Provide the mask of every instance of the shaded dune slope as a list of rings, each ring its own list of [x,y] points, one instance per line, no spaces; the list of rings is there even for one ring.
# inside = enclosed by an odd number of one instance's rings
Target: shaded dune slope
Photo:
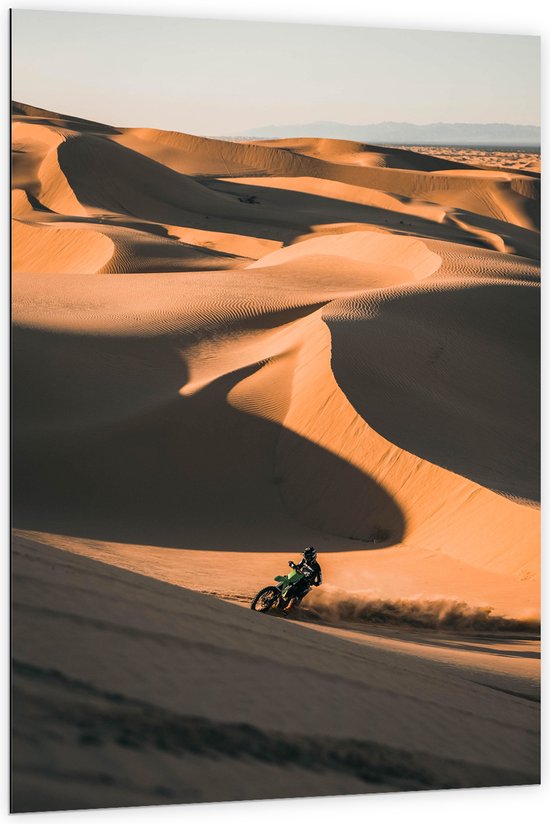
[[[539,781],[539,714],[536,702],[477,681],[471,673],[408,657],[405,665],[395,652],[315,633],[294,623],[265,620],[232,604],[25,540],[15,541],[13,625],[16,656],[13,668],[13,803],[15,812],[256,798],[532,783]],[[299,713],[288,711],[295,704],[297,688],[316,697]],[[220,701],[220,673],[224,698]]]
[[[283,552],[289,546],[316,542],[327,551],[374,549],[374,541],[439,554],[506,581],[536,581],[538,561],[538,178],[519,173],[483,170],[411,152],[330,141],[235,143],[147,129],[116,129],[19,105],[14,116],[17,136],[14,207],[15,523],[24,528],[171,547]]]
[[[531,284],[480,282],[435,285],[421,293],[411,288],[334,302],[324,316],[332,335],[332,365],[337,382],[358,412],[367,418],[372,426],[391,441],[440,466],[444,466],[487,487],[533,501],[539,500],[539,394],[534,390],[540,379],[537,357],[540,345],[537,291]],[[362,389],[369,386],[368,398]]]

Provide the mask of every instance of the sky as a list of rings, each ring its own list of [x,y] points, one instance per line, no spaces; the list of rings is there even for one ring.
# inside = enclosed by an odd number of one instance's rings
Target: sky
[[[118,126],[152,127],[208,135],[238,135],[260,126],[333,121],[355,125],[391,121],[420,123],[443,122],[540,124],[540,41],[538,37],[296,24],[14,10],[12,20],[12,97],[25,103]]]

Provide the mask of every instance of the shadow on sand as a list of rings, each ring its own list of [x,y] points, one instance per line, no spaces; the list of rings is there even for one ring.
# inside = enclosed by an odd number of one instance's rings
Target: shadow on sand
[[[370,549],[402,541],[405,528],[404,515],[396,503],[372,478],[323,448],[270,421],[236,410],[226,400],[231,388],[259,368],[256,364],[219,378],[194,395],[185,398],[177,393],[187,380],[187,371],[174,336],[143,340],[56,334],[17,328],[14,335],[14,472],[13,521],[18,528],[145,545],[240,551],[287,551],[288,547],[326,540],[331,550],[369,548],[364,542],[383,535],[386,541],[370,544]],[[286,503],[294,500],[299,491],[299,509],[290,511]]]

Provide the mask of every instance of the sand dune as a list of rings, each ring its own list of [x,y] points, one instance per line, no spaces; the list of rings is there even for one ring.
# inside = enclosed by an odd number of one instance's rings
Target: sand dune
[[[441,614],[494,617],[492,627],[535,628],[539,617],[539,177],[533,172],[468,164],[411,151],[328,140],[232,142],[148,129],[121,129],[15,103],[13,181],[14,522],[22,564],[32,569],[33,584],[16,581],[14,594],[25,602],[19,677],[26,707],[46,724],[53,707],[37,709],[36,690],[42,687],[74,709],[75,696],[102,706],[95,733],[118,765],[118,745],[104,739],[105,721],[114,712],[106,692],[120,689],[132,719],[146,703],[154,725],[178,724],[203,740],[195,715],[223,725],[231,742],[248,687],[244,685],[222,719],[194,701],[227,656],[213,641],[177,704],[133,687],[141,654],[125,652],[125,676],[119,682],[114,657],[91,664],[63,659],[83,625],[106,652],[118,649],[119,625],[138,620],[122,591],[138,593],[147,611],[160,599],[187,640],[197,621],[225,629],[223,647],[248,633],[258,649],[269,640],[278,645],[268,663],[239,658],[231,679],[244,668],[259,691],[284,679],[284,701],[269,693],[278,719],[297,679],[310,679],[322,718],[333,705],[326,673],[273,669],[289,636],[296,645],[342,661],[360,653],[382,696],[415,646],[404,618],[400,643],[382,639],[365,648],[364,615],[432,616],[424,626],[433,631]],[[404,750],[423,754],[421,774],[432,769],[423,755],[438,753],[439,728],[448,743],[448,781],[470,781],[473,762],[490,781],[535,780],[537,769],[529,702],[500,693],[486,748],[467,752],[464,717],[452,708],[474,702],[477,726],[496,697],[458,679],[444,707],[415,707]],[[327,586],[317,594],[320,619],[306,627],[264,623],[238,609],[308,543],[320,550]],[[306,756],[284,768],[236,763],[222,755],[242,797],[247,774],[277,794],[320,790]],[[390,749],[403,743],[403,727],[393,710],[406,699],[363,705],[350,685],[339,705],[355,707],[368,727],[381,713],[397,722],[362,737]],[[255,748],[256,735],[278,734],[281,746],[309,752],[316,719],[310,719],[292,742],[260,701],[243,747]],[[331,776],[325,791],[361,792],[372,785],[340,769],[341,749],[330,744],[322,766]],[[124,786],[105,790],[105,803],[159,803],[156,790],[136,790],[140,753]],[[65,639],[58,662],[33,642],[37,614]],[[65,786],[58,774],[40,780],[22,771],[21,786],[32,786],[37,810]],[[440,696],[437,672],[417,653],[418,666],[405,689]],[[123,638],[151,639],[143,667],[175,658],[141,623]],[[341,712],[325,735],[355,735],[357,715]],[[492,686],[524,693],[523,674],[501,672]],[[177,744],[175,758],[185,757],[190,774],[220,753],[190,756]],[[178,766],[167,757],[156,782],[174,799],[167,773]],[[67,569],[88,589],[83,602],[62,579]],[[61,615],[47,599],[60,586],[67,606]],[[366,677],[362,663],[354,674],[342,664],[350,682]],[[185,799],[203,798],[198,778]],[[484,650],[478,669],[488,672],[491,653]],[[401,765],[400,756],[388,749],[379,757]],[[375,788],[395,786],[378,771]],[[505,725],[515,712],[517,736]],[[166,633],[165,617],[158,618],[157,632]],[[33,761],[22,744],[21,764]],[[82,754],[82,777],[92,763]],[[102,607],[114,620],[101,625]],[[233,797],[224,784],[216,797]],[[54,754],[62,765],[68,748]]]
[[[529,673],[511,683],[505,670],[483,671],[484,655],[472,651],[450,665],[445,659],[445,640],[433,661],[399,653],[397,638],[366,645],[287,622],[256,615],[219,600],[46,547],[27,539],[15,543],[14,664],[13,804],[15,812],[128,805],[426,789],[449,787],[531,783],[538,780],[538,706],[529,686]],[[529,644],[515,651],[529,655]]]
[[[390,273],[394,269],[401,270],[407,281],[425,278],[437,271],[441,264],[441,259],[430,251],[424,243],[410,238],[397,237],[370,232],[355,232],[337,236],[314,238],[274,252],[251,264],[248,268],[283,265],[292,270],[298,268],[301,274],[303,265],[310,257],[315,257],[321,266],[324,258],[339,258],[342,262],[340,266],[334,265],[333,269],[338,269],[345,278],[352,261],[358,262],[366,269],[370,266],[379,273],[380,285],[390,285],[392,279]],[[360,281],[357,285],[359,289],[369,284]],[[384,280],[387,271],[388,281]]]
[[[529,212],[535,181],[520,174],[481,171],[402,150],[385,150],[386,165],[359,169],[341,158],[370,155],[377,148],[329,140],[244,144],[148,130],[121,130],[22,107],[14,117],[20,168],[14,202],[14,304],[16,363],[27,379],[17,387],[16,525],[70,532],[106,540],[127,537],[131,542],[186,547],[281,550],[311,533],[331,551],[356,547],[360,558],[376,533],[416,554],[428,549],[496,575],[488,596],[501,603],[502,574],[536,581],[538,510],[537,281],[536,232],[503,219],[511,209],[515,221]],[[494,203],[498,192],[500,219],[487,225],[475,202]],[[241,196],[261,174],[261,196]],[[521,586],[509,613],[521,611],[526,589]],[[379,175],[366,186],[357,173]],[[509,253],[511,244],[524,247],[522,256]],[[40,385],[41,404],[30,403]],[[237,168],[255,177],[234,177]],[[421,200],[409,192],[421,186]]]
[[[381,295],[370,294],[332,303],[324,315],[332,337],[332,366],[336,380],[356,410],[385,438],[413,453],[479,482],[482,486],[533,502],[539,499],[538,456],[539,397],[533,390],[538,381],[537,354],[540,340],[532,323],[538,312],[538,293],[531,283],[520,284],[503,280],[498,283],[487,281],[432,284],[423,292],[416,288],[386,291]],[[363,392],[366,384],[371,390],[367,398]],[[473,396],[472,385],[480,387]],[[518,447],[511,451],[511,441]]]
[[[113,257],[114,245],[106,236],[98,232],[88,232],[74,228],[67,230],[55,228],[44,228],[14,221],[12,237],[14,247],[13,264],[14,270],[47,274],[61,272],[87,273],[99,271]]]
[[[450,157],[440,158],[432,154],[418,157],[409,150],[392,147],[383,147],[360,143],[355,141],[325,138],[289,138],[276,140],[263,140],[256,145],[287,149],[292,152],[321,159],[334,163],[350,165],[407,169],[418,171],[430,171],[467,168],[466,164],[457,162]]]

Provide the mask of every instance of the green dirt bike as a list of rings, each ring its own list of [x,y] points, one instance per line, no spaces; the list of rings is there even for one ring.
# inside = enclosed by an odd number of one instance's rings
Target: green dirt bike
[[[278,610],[288,614],[291,608],[298,605],[311,588],[308,578],[313,577],[314,573],[312,569],[303,562],[301,566],[302,571],[298,571],[291,560],[289,564],[293,568],[286,576],[276,575],[274,580],[278,582],[277,586],[268,586],[258,592],[251,604],[251,609],[263,613]]]

